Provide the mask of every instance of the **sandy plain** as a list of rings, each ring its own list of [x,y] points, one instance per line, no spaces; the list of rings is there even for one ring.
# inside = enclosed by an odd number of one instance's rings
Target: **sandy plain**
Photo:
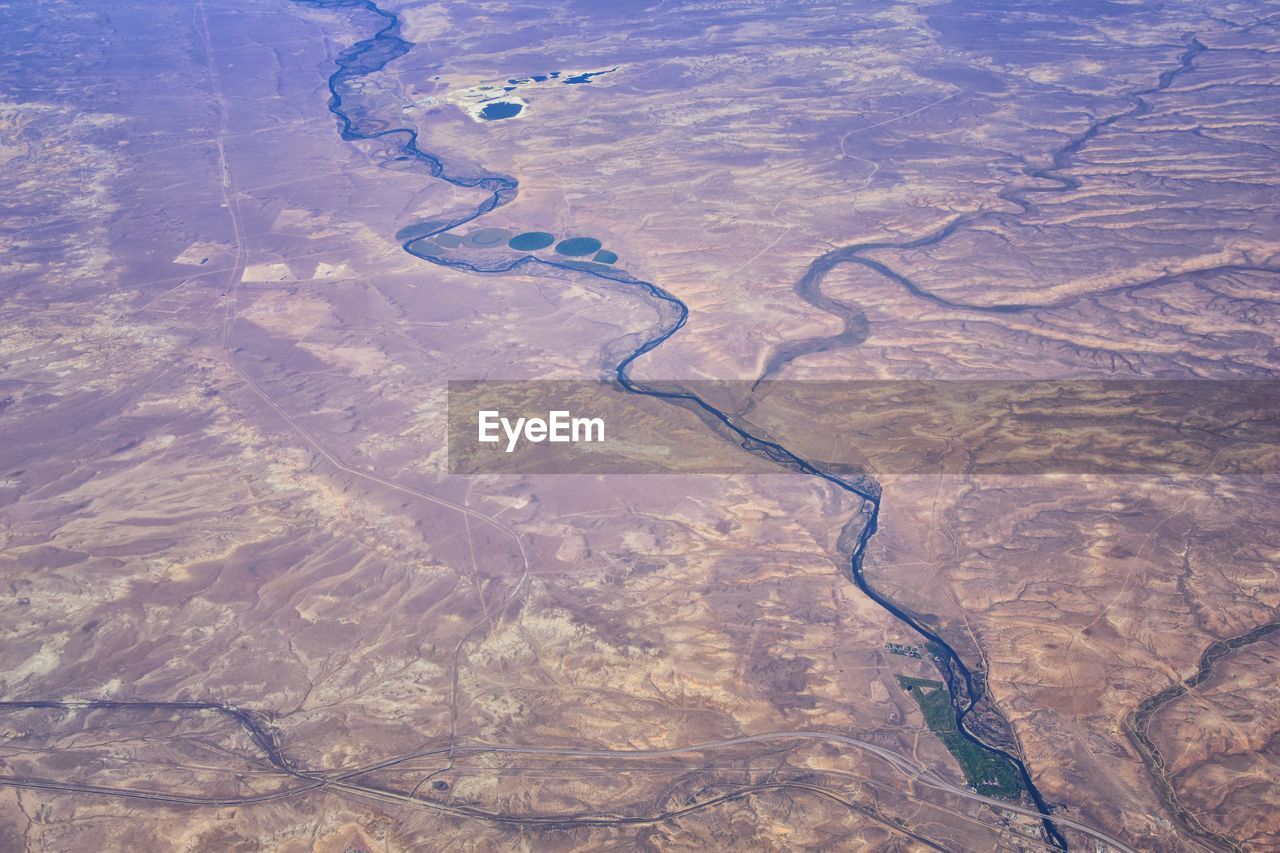
[[[367,12],[265,2],[102,11],[73,4],[42,9],[6,39],[51,46],[6,59],[12,101],[4,111],[13,233],[4,248],[0,501],[4,606],[0,699],[54,704],[6,710],[0,764],[0,794],[0,845],[17,849],[178,849],[649,848],[1040,849],[1036,819],[975,796],[896,676],[937,677],[930,663],[885,648],[919,640],[849,583],[841,531],[865,511],[855,499],[797,475],[617,478],[451,477],[444,473],[444,382],[451,378],[594,378],[659,317],[639,295],[570,274],[480,277],[425,264],[404,253],[392,235],[405,225],[475,206],[480,194],[425,177],[380,144],[342,141],[325,106],[335,56],[379,25]],[[687,329],[644,360],[637,373],[658,379],[755,378],[788,343],[836,336],[842,322],[792,292],[816,256],[842,246],[923,238],[962,216],[967,226],[934,246],[866,253],[948,303],[922,299],[862,265],[834,266],[821,290],[864,315],[871,333],[856,346],[814,347],[777,368],[783,378],[1266,377],[1274,363],[1274,27],[1249,8],[1020,12],[994,34],[966,4],[813,8],[799,22],[767,6],[630,16],[584,41],[590,18],[564,9],[518,28],[511,8],[392,4],[415,48],[366,84],[368,110],[415,126],[452,168],[518,176],[522,191],[485,226],[600,236],[624,268],[681,296],[692,312]],[[986,672],[990,705],[1074,844],[1162,850],[1272,843],[1270,765],[1268,646],[1254,643],[1215,663],[1214,677],[1150,717],[1150,739],[1166,758],[1168,794],[1124,726],[1145,699],[1192,676],[1206,647],[1277,619],[1272,483],[1254,479],[926,477],[889,473],[867,574]],[[521,121],[480,125],[442,100],[449,91],[548,67],[620,67],[615,77],[534,98]],[[1206,48],[1162,91],[1134,98],[1184,63],[1190,32]],[[786,421],[777,433],[814,443],[812,423]],[[1114,115],[1060,164],[1053,155]],[[1198,830],[1176,819],[1179,806],[1202,816]]]

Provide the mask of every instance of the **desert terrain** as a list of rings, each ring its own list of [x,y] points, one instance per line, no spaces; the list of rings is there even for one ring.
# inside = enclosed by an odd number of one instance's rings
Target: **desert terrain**
[[[1263,4],[821,4],[520,4],[262,0],[111,4],[21,2],[0,38],[0,143],[6,227],[0,242],[0,850],[369,850],[443,849],[1268,850],[1280,845],[1276,676],[1280,594],[1273,396],[1223,407],[1194,392],[1186,431],[1163,414],[1130,443],[1129,415],[1061,409],[1046,392],[1015,408],[1042,419],[1028,436],[981,408],[963,442],[912,443],[956,420],[893,397],[850,413],[857,382],[1034,382],[1271,383],[1277,360],[1277,136],[1280,120],[1276,19]],[[449,382],[598,381],[649,406],[644,447],[648,468],[458,470]],[[1061,445],[1092,440],[1072,465],[1050,452],[1013,471],[982,465],[969,447]]]

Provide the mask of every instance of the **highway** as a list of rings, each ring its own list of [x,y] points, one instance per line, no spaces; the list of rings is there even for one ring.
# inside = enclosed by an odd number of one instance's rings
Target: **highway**
[[[219,714],[246,730],[267,761],[282,774],[302,783],[274,792],[232,797],[213,797],[26,777],[0,776],[0,785],[154,801],[176,805],[219,807],[252,805],[322,790],[411,805],[498,823],[549,825],[597,825],[660,822],[758,792],[788,789],[824,796],[881,821],[883,816],[868,814],[866,807],[849,801],[834,790],[793,780],[736,787],[733,792],[681,808],[646,815],[572,814],[510,814],[422,799],[408,793],[355,780],[372,773],[428,756],[460,757],[487,754],[536,755],[603,758],[626,762],[713,752],[744,745],[792,741],[816,741],[838,744],[862,751],[890,765],[903,776],[902,795],[914,798],[911,786],[918,785],[1028,817],[1043,817],[1035,810],[978,794],[967,788],[949,783],[924,766],[890,749],[838,732],[811,730],[772,731],[660,749],[627,750],[565,745],[536,745],[461,741],[400,754],[358,767],[332,770],[303,769],[281,749],[279,734],[255,711],[217,703],[104,700],[0,702],[0,712],[31,709],[131,711],[160,711]],[[1125,853],[1137,852],[1119,840],[1071,818],[1055,816],[1054,820]],[[922,842],[927,840],[888,820],[893,828]],[[821,769],[805,768],[806,773],[821,775]]]

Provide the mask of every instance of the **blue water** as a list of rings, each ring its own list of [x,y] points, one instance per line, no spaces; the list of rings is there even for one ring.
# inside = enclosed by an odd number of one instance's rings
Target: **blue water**
[[[494,121],[513,117],[519,114],[523,109],[522,105],[509,102],[500,101],[488,104],[481,110],[481,118],[487,121]]]
[[[510,239],[508,243],[509,247],[521,251],[535,251],[549,247],[554,243],[555,239],[553,234],[546,232],[525,232]]]
[[[567,256],[583,256],[595,253],[601,249],[602,244],[598,239],[587,237],[574,237],[561,241],[556,247],[556,253]]]
[[[589,83],[593,78],[611,73],[617,70],[616,66],[615,68],[597,72],[585,72],[565,78],[563,84],[582,84]]]

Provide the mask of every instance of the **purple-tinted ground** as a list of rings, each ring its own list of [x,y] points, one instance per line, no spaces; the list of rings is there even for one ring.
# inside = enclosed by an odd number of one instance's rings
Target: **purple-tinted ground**
[[[0,597],[0,849],[664,848],[1037,849],[1046,840],[1029,798],[984,801],[898,677],[940,678],[919,637],[848,581],[849,538],[868,518],[856,496],[797,474],[577,478],[447,475],[444,384],[450,378],[598,378],[670,319],[642,291],[555,267],[480,276],[406,254],[396,233],[469,215],[489,193],[438,179],[398,150],[404,136],[343,140],[328,105],[336,60],[388,22],[366,8],[256,2],[13,4],[0,63],[5,235],[0,250]],[[492,269],[511,254],[480,229],[595,238],[618,259],[607,268],[654,283],[688,305],[689,325],[633,365],[639,379],[872,378],[1270,378],[1276,362],[1276,25],[1262,4],[856,4],[570,4],[548,7],[388,2],[411,49],[353,84],[347,103],[365,133],[406,126],[455,179],[509,176],[520,185],[506,203],[419,254]],[[943,476],[887,474],[866,576],[955,649],[984,686],[973,729],[1022,760],[1073,849],[1273,848],[1278,833],[1272,640],[1279,602],[1274,484],[1258,477],[993,477],[962,470]],[[752,416],[800,452],[824,456],[834,413],[772,396]],[[479,122],[467,111],[486,90],[533,77],[516,117]],[[580,84],[550,78],[617,68]]]

